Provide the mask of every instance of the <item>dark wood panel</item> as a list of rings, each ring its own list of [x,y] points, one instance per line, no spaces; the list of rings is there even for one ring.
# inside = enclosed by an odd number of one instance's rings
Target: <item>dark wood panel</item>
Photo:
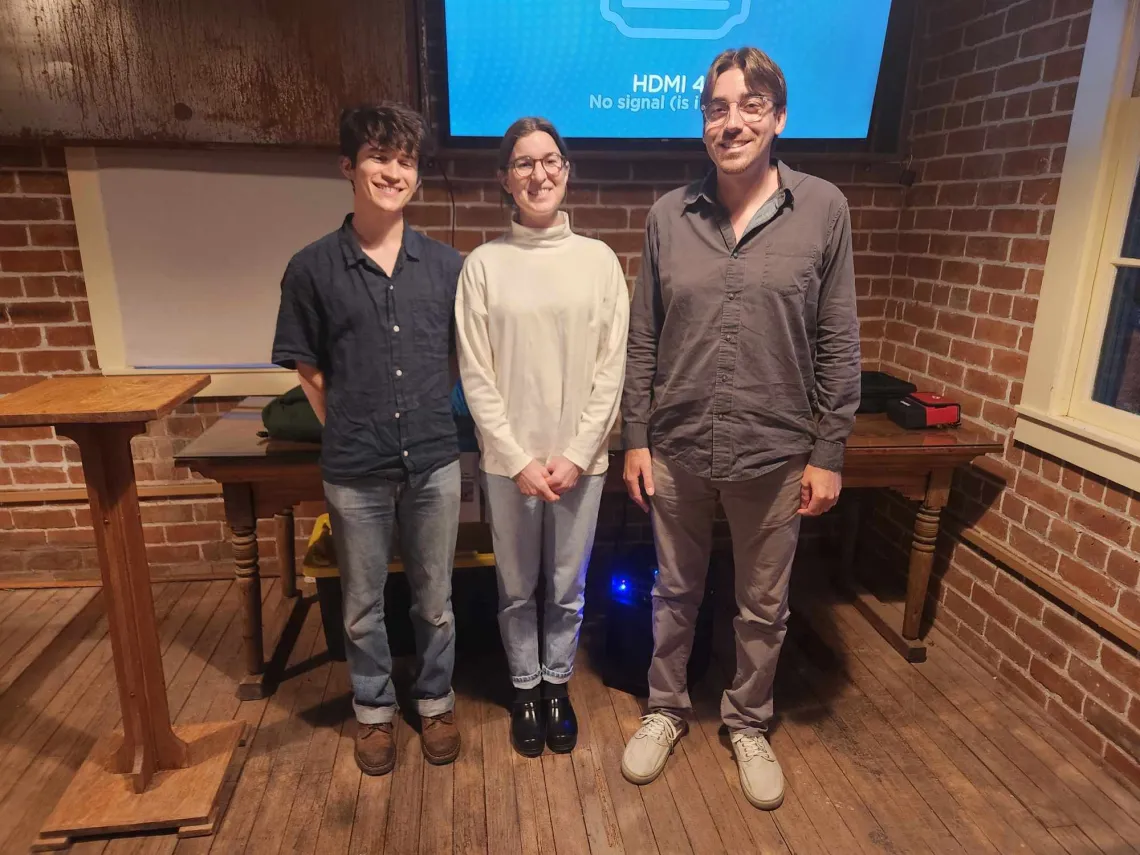
[[[418,90],[414,44],[414,12],[411,0],[174,0],[91,0],[81,3],[52,0],[6,0],[0,4],[0,86],[5,102],[0,114],[0,138],[50,138],[78,141],[335,145],[337,116],[344,105],[387,98],[415,104]]]

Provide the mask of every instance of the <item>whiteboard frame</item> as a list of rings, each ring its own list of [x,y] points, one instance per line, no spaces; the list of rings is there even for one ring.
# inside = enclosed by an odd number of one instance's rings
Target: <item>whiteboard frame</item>
[[[125,343],[119,294],[105,218],[96,149],[92,147],[66,147],[65,156],[95,344],[101,372],[107,376],[154,374],[202,374],[201,368],[140,369],[127,364]],[[297,385],[299,381],[295,372],[279,368],[267,369],[209,369],[211,383],[194,397],[242,397],[252,395],[278,395]]]

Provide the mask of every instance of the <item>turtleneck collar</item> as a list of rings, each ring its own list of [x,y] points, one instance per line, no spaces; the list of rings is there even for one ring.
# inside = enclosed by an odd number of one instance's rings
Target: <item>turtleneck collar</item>
[[[547,228],[533,228],[522,225],[512,217],[510,225],[510,240],[515,243],[533,247],[552,246],[569,239],[573,234],[570,226],[568,214],[564,211],[559,211],[554,225]]]

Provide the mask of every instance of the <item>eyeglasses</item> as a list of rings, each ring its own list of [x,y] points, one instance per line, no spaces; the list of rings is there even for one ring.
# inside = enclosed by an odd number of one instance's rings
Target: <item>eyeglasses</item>
[[[519,178],[523,179],[531,177],[537,165],[541,164],[547,177],[556,177],[570,164],[569,160],[560,154],[550,154],[538,160],[534,158],[525,156],[517,158],[508,165],[510,170]]]
[[[729,117],[732,104],[736,104],[741,119],[746,122],[753,122],[761,120],[774,105],[773,99],[769,95],[751,94],[737,102],[729,102],[721,99],[713,100],[702,106],[701,109],[708,124],[714,126],[724,123]]]

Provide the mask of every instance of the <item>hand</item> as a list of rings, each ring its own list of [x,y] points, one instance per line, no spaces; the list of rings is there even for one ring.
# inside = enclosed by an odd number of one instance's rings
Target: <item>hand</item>
[[[523,470],[514,476],[514,481],[523,496],[537,496],[548,502],[556,502],[559,498],[551,489],[547,481],[547,471],[538,461],[532,459]]]
[[[842,481],[840,473],[831,471],[808,465],[804,471],[801,482],[801,506],[798,512],[800,516],[819,516],[832,508],[836,503],[841,491]]]
[[[547,475],[546,482],[550,489],[557,495],[561,495],[572,489],[577,482],[583,470],[564,456],[559,455],[551,459],[546,467]]]
[[[644,511],[649,512],[649,505],[647,497],[652,497],[654,493],[654,486],[652,470],[652,456],[648,448],[626,450],[624,461],[624,479],[629,497]],[[644,483],[644,496],[641,490]]]

